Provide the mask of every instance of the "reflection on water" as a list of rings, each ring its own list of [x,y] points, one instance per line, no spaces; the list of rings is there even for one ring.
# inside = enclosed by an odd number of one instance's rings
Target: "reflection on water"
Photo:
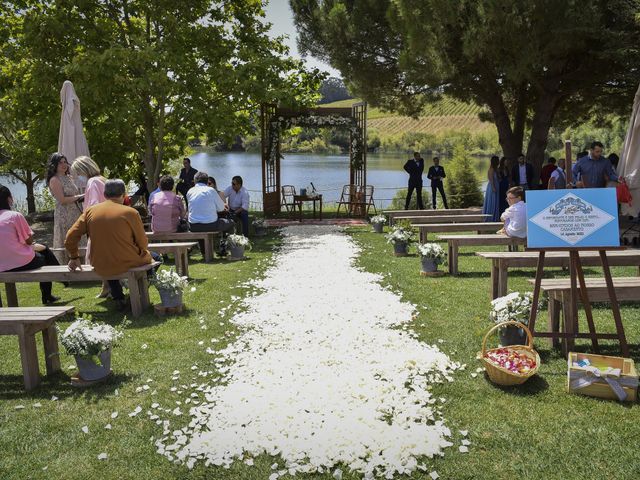
[[[292,185],[298,190],[307,186],[312,182],[318,191],[323,194],[323,202],[335,202],[339,199],[342,186],[349,183],[349,160],[347,155],[286,154],[281,163],[281,185]],[[243,176],[244,186],[251,192],[252,208],[261,209],[262,193],[262,178],[260,154],[239,152],[215,153],[202,151],[191,155],[192,164],[196,169],[205,171],[216,179],[219,189],[229,186],[234,175]],[[406,188],[408,178],[402,167],[410,155],[409,154],[367,154],[367,184],[375,186],[374,199],[377,207],[388,207],[398,188]],[[7,183],[8,177],[0,176],[0,183],[8,185],[17,201],[24,202],[27,191],[21,183]],[[472,158],[471,162],[477,177],[484,183],[489,162],[487,158]],[[430,157],[425,157],[425,187],[429,187],[429,182],[426,178],[426,171],[432,163]],[[441,156],[441,164],[446,168],[450,160]]]

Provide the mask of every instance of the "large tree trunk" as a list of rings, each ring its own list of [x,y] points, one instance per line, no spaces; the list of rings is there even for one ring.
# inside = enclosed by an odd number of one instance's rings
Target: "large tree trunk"
[[[142,103],[142,110],[144,122],[144,131],[145,145],[143,161],[144,161],[147,185],[147,188],[151,191],[155,190],[157,179],[155,178],[157,174],[156,171],[155,142],[153,113],[149,104],[150,100],[147,96]]]
[[[551,95],[542,93],[539,98],[534,107],[534,113],[531,130],[531,134],[527,150],[527,160],[532,163],[534,171],[534,185],[539,181],[539,177],[544,161],[544,154],[547,148],[549,131],[555,114],[560,104],[561,97],[557,95]]]
[[[488,84],[484,97],[485,102],[491,111],[494,123],[498,131],[500,144],[510,167],[522,151],[524,131],[524,124],[526,117],[526,88],[522,88],[518,90],[517,95],[518,95],[513,128],[512,126],[510,116],[505,105],[503,97],[498,88],[495,84]]]
[[[36,206],[34,190],[35,184],[37,180],[37,176],[33,176],[31,171],[27,170],[26,173],[26,180],[25,184],[27,193],[26,200],[27,198],[27,203],[28,213],[31,214],[36,212]]]

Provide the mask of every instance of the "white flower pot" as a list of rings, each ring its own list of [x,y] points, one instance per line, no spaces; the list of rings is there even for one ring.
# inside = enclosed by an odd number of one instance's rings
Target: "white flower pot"
[[[231,258],[234,259],[240,259],[244,258],[244,255],[245,247],[241,246],[230,246],[229,249]]]
[[[396,242],[392,245],[394,245],[394,255],[397,256],[407,256],[408,254],[408,246],[407,242]]]
[[[374,223],[372,224],[374,232],[379,233],[383,233],[383,223]]]
[[[80,356],[75,356],[75,357],[79,372],[79,376],[86,381],[94,381],[102,379],[108,376],[111,370],[111,349],[101,352],[98,356],[102,365],[97,365],[91,358],[87,358]]]
[[[159,294],[161,299],[161,303],[163,307],[174,308],[182,305],[182,292],[176,292],[172,290],[164,289],[158,289]]]
[[[422,257],[421,260],[422,268],[422,272],[433,272],[437,271],[438,266],[434,259],[427,257]]]

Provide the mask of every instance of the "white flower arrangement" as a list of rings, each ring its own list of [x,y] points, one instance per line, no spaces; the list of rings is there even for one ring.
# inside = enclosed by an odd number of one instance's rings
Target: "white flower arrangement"
[[[179,275],[172,266],[169,270],[165,269],[157,271],[151,281],[154,286],[159,290],[165,290],[172,291],[174,295],[180,294],[188,285],[188,277]]]
[[[437,264],[441,264],[445,262],[446,256],[444,249],[438,244],[434,243],[426,243],[424,244],[418,244],[417,249],[421,257],[425,257],[433,260]]]
[[[95,323],[88,319],[78,318],[63,332],[61,332],[60,341],[69,355],[91,358],[115,346],[124,334],[122,330],[106,324]]]
[[[227,237],[226,241],[229,247],[244,247],[246,250],[250,250],[252,246],[250,240],[246,237],[242,235],[232,234]]]
[[[383,215],[379,214],[381,215],[378,215],[371,217],[370,222],[372,224],[385,224],[387,220],[387,218]]]
[[[496,323],[501,323],[507,321],[517,321],[522,323],[528,325],[529,316],[531,311],[533,296],[531,292],[522,293],[520,292],[514,292],[505,296],[494,299],[491,303],[492,307],[490,314],[490,319]]]
[[[405,243],[409,244],[413,241],[414,233],[411,229],[403,226],[395,226],[393,230],[389,233],[385,235],[388,243],[396,244],[397,243]]]

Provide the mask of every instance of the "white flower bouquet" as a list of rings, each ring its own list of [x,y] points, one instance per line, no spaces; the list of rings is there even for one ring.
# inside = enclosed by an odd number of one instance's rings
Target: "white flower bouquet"
[[[243,247],[247,250],[251,250],[251,243],[249,239],[242,235],[232,234],[227,237],[226,242],[227,242],[227,246],[232,247]]]
[[[182,293],[188,284],[188,277],[179,275],[172,266],[170,269],[158,270],[150,282],[159,290],[171,291],[175,295]]]
[[[422,243],[417,245],[417,249],[420,256],[431,259],[437,264],[441,264],[445,263],[446,258],[444,249],[438,244],[434,243],[428,243],[422,244]]]
[[[383,215],[378,215],[371,217],[370,222],[372,224],[385,224],[387,220],[385,216]]]
[[[528,325],[529,316],[531,311],[533,296],[531,292],[522,293],[520,292],[514,292],[505,296],[494,299],[491,303],[492,307],[490,314],[490,319],[496,323],[501,323],[507,321],[516,321]]]
[[[88,319],[77,318],[61,335],[59,340],[69,355],[77,356],[87,358],[95,358],[101,353],[112,348],[116,345],[123,335],[123,331],[110,325],[95,323]]]
[[[400,226],[398,225],[389,233],[385,235],[388,243],[396,244],[397,243],[406,243],[408,244],[412,242],[414,237],[414,233],[411,229],[404,226]]]

